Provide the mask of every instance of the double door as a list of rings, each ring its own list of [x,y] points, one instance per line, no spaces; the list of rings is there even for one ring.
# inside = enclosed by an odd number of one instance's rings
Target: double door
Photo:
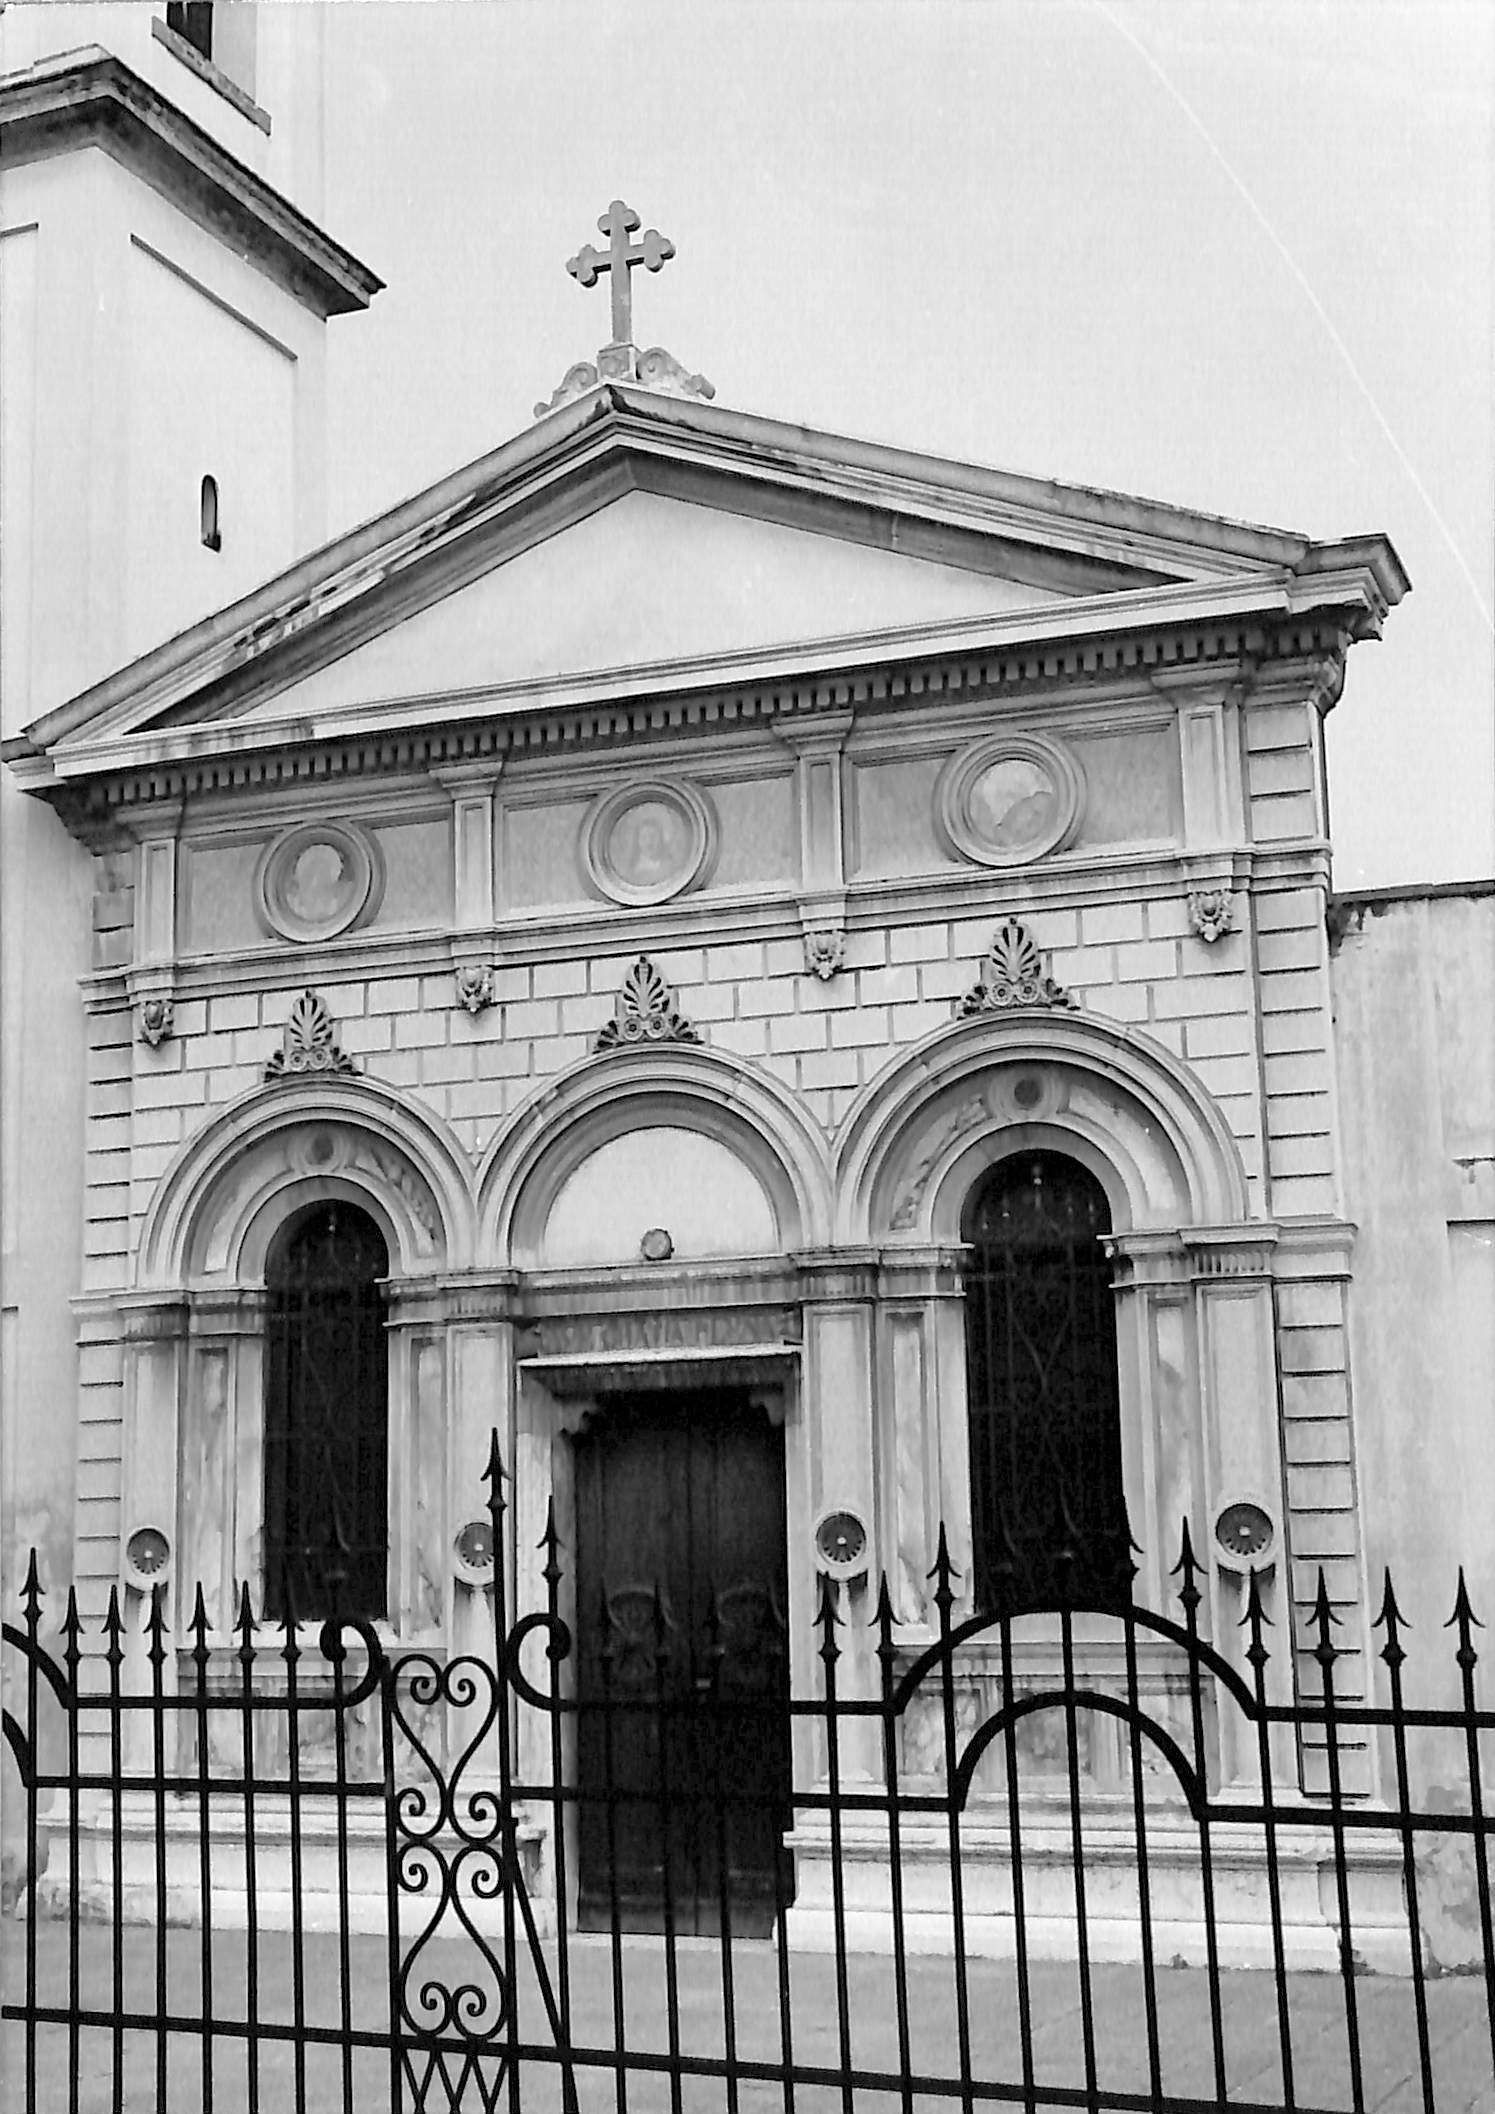
[[[578,1680],[579,1916],[582,1928],[718,1933],[728,1921],[734,1935],[767,1935],[784,1885],[789,1788],[783,1432],[739,1390],[638,1393],[608,1398],[576,1443]]]

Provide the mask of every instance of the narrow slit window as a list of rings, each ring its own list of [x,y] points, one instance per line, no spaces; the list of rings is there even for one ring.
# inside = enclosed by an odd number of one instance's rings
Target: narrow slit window
[[[202,478],[200,494],[200,539],[203,547],[218,553],[222,547],[220,524],[218,485],[214,476],[206,475]]]

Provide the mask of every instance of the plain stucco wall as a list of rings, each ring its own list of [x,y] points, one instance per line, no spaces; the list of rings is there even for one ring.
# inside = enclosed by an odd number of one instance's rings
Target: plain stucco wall
[[[1459,892],[1347,900],[1339,910],[1341,934],[1331,966],[1350,1215],[1358,1224],[1351,1317],[1362,1500],[1373,1598],[1389,1563],[1400,1604],[1417,1632],[1407,1677],[1452,1679],[1453,1635],[1443,1636],[1462,1562],[1477,1614],[1495,1622],[1495,1540],[1490,1527],[1495,1485],[1495,883]]]

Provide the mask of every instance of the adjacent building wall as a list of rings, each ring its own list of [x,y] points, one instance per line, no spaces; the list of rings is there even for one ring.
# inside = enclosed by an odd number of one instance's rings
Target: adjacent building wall
[[[1437,1649],[1463,1564],[1477,1614],[1495,1622],[1495,1535],[1490,1531],[1495,1482],[1495,880],[1467,885],[1349,896],[1335,902],[1332,971],[1349,1215],[1357,1222],[1351,1326],[1367,1554],[1375,1594],[1387,1564],[1421,1645],[1408,1668],[1451,1667],[1451,1652]]]

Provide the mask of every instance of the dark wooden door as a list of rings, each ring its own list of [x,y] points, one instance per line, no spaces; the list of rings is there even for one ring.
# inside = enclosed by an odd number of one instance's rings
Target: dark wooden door
[[[625,1395],[608,1400],[576,1443],[580,1828],[579,1913],[582,1928],[641,1930],[718,1933],[727,1914],[735,1935],[768,1934],[783,1878],[789,1780],[783,1434],[741,1392],[722,1390]]]

